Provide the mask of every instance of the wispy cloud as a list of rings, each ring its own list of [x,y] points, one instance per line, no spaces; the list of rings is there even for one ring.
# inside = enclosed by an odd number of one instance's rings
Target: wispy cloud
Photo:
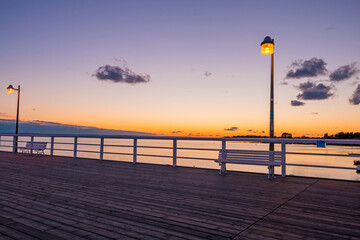
[[[306,81],[308,82],[302,83],[298,86],[298,89],[302,91],[301,92],[297,97],[298,99],[307,100],[318,100],[327,99],[333,95],[334,94],[330,91],[334,88],[331,86],[327,86],[321,83],[317,84],[311,81]]]
[[[16,117],[15,115],[11,115],[4,113],[0,113],[0,119],[14,119],[15,121]],[[19,120],[22,121],[26,121],[26,119],[24,119],[20,117],[19,116]]]
[[[291,104],[290,102],[291,106],[301,106],[305,105],[305,103],[301,101],[295,100],[291,100]]]
[[[229,127],[231,128],[226,128],[223,130],[228,131],[234,131],[238,130],[238,127]]]
[[[95,74],[93,74],[98,80],[103,81],[111,81],[117,83],[125,83],[135,85],[133,84],[141,83],[145,83],[150,81],[150,75],[143,75],[137,74],[132,71],[127,67],[123,67],[107,65],[105,65],[98,68]]]
[[[338,29],[333,25],[328,26],[330,27],[325,28],[325,31],[332,31]]]
[[[316,77],[318,76],[327,74],[327,70],[326,67],[327,63],[323,60],[315,57],[308,60],[300,60],[294,61],[291,65],[292,69],[287,73],[286,78],[297,78],[295,79],[306,77]]]
[[[356,63],[352,63],[352,64],[342,66],[337,69],[330,74],[330,80],[334,82],[338,82],[349,79],[359,73],[359,69],[357,68]]]
[[[0,113],[0,118],[13,119],[17,118],[16,117],[16,116],[11,115],[4,113]]]
[[[353,94],[349,100],[350,104],[357,105],[359,105],[360,103],[360,83],[355,90]]]
[[[208,71],[207,70],[204,74],[204,76],[208,77],[212,75],[212,73]]]

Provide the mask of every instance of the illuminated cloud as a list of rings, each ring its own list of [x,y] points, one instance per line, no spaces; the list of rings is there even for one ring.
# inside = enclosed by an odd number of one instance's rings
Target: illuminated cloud
[[[295,100],[291,100],[291,106],[301,106],[305,105],[305,103],[301,101]]]
[[[331,86],[327,86],[321,83],[317,84],[313,82],[309,81],[302,83],[298,86],[298,89],[302,91],[297,97],[298,99],[307,100],[318,100],[327,99],[333,95],[332,91],[331,93],[332,88]]]
[[[359,70],[356,66],[356,63],[353,63],[348,65],[342,66],[340,67],[331,73],[330,76],[329,75],[331,81],[337,82],[349,79],[354,76],[359,72]]]
[[[292,69],[287,73],[286,78],[297,78],[295,79],[306,77],[315,77],[320,75],[324,75],[328,72],[325,66],[328,64],[321,59],[320,59],[313,57],[315,58],[313,58],[309,60],[300,60],[294,61],[291,65]]]
[[[234,131],[238,130],[238,127],[229,127],[231,128],[226,128],[223,130],[228,131]]]
[[[1,118],[10,119],[16,119],[16,116],[7,114],[5,113],[0,113],[0,120]]]
[[[204,76],[206,76],[207,77],[212,75],[212,73],[208,71],[207,70],[204,74]]]
[[[350,104],[357,105],[359,105],[360,103],[360,83],[355,90],[353,94],[349,100]]]
[[[93,74],[98,80],[105,81],[111,81],[117,83],[119,82],[124,83],[132,84],[133,85],[139,83],[145,83],[150,81],[150,75],[140,75],[133,72],[128,68],[127,67],[123,68],[116,66],[104,65],[106,66],[103,66],[99,67],[95,74]]]

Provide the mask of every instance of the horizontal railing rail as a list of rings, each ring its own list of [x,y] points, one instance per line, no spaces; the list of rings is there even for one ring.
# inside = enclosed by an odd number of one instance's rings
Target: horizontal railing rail
[[[105,155],[113,155],[132,156],[132,162],[136,164],[138,157],[151,157],[172,159],[172,166],[176,168],[178,159],[201,161],[215,161],[215,158],[205,157],[194,155],[189,155],[179,154],[179,151],[198,152],[214,152],[226,149],[233,149],[227,146],[227,143],[237,143],[241,144],[248,143],[274,143],[280,145],[281,151],[285,153],[282,170],[284,176],[286,173],[286,166],[298,167],[321,168],[327,168],[345,170],[352,170],[356,167],[308,164],[300,163],[286,163],[286,155],[304,155],[318,157],[324,156],[331,157],[360,157],[360,140],[318,139],[300,139],[278,138],[220,138],[188,137],[166,136],[150,136],[116,135],[80,135],[58,134],[0,134],[0,147],[9,148],[8,151],[17,152],[16,143],[23,144],[27,142],[34,142],[41,138],[41,142],[47,142],[47,153],[53,157],[55,152],[70,152],[74,158],[78,157],[79,153],[85,153],[98,154],[98,159],[103,160]],[[296,151],[286,151],[286,145],[296,144],[305,145],[315,145],[324,140],[327,145],[355,146],[354,152],[346,154],[334,153],[300,152]],[[165,140],[173,143],[164,146],[150,145],[141,143],[142,140],[153,140],[158,141]],[[212,148],[206,146],[192,147],[191,143],[205,142],[217,142],[219,146]],[[168,151],[166,154],[142,152],[139,150],[149,150]],[[79,139],[95,140],[97,142],[79,142]],[[128,141],[117,144],[113,142],[115,140],[126,140]],[[129,152],[121,152],[120,149],[129,149]],[[186,142],[189,144],[181,145],[178,144]]]

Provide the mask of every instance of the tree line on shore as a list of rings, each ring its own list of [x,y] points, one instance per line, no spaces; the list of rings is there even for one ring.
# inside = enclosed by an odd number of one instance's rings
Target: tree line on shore
[[[360,139],[360,132],[340,132],[338,133],[329,135],[328,133],[325,133],[322,138],[327,139]],[[281,138],[294,138],[309,139],[313,138],[317,139],[322,137],[313,137],[305,136],[297,137],[293,137],[291,133],[284,132],[280,137]],[[237,136],[233,136],[231,137],[238,138],[264,138],[264,136],[254,135],[239,135]]]

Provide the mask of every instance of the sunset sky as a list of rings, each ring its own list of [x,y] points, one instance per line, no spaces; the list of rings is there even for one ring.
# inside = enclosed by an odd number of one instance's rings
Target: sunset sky
[[[6,94],[6,88],[10,83],[15,87],[21,84],[20,118],[23,123],[64,124],[167,135],[191,136],[225,136],[255,134],[269,136],[270,55],[260,55],[260,44],[266,35],[275,39],[275,136],[287,131],[295,135],[321,136],[326,132],[330,134],[342,131],[360,131],[360,0],[270,1],[150,0],[137,1],[83,0],[72,1],[0,0],[0,125],[16,117],[16,94]]]

